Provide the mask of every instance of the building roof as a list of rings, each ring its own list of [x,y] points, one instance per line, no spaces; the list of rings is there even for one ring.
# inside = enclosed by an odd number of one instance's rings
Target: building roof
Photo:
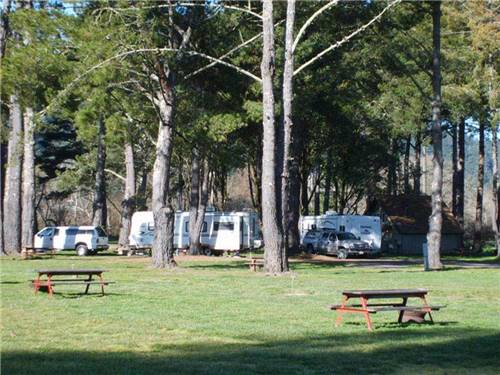
[[[375,200],[375,204],[381,212],[386,215],[388,220],[399,233],[404,234],[426,234],[428,231],[428,224],[431,213],[431,197],[426,195],[413,195],[386,196],[380,197]],[[445,204],[443,202],[443,223],[442,234],[463,234],[463,228]]]

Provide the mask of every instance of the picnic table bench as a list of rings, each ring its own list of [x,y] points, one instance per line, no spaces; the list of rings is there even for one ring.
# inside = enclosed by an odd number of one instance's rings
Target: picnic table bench
[[[90,285],[95,284],[100,285],[102,295],[104,295],[104,286],[113,283],[113,282],[103,280],[102,273],[107,270],[97,269],[42,269],[34,271],[38,274],[37,278],[31,281],[35,289],[35,295],[41,287],[46,287],[48,291],[49,295],[53,295],[53,285],[86,285],[85,294],[88,294]],[[60,279],[59,276],[74,276],[74,278],[68,278]],[[100,280],[93,281],[92,279],[95,275]],[[78,278],[78,276],[86,276],[86,278]]]
[[[21,252],[21,256],[25,259],[29,259],[37,255],[48,255],[53,256],[57,253],[55,249],[44,249],[32,247],[24,247]]]
[[[264,260],[262,259],[254,258],[250,258],[250,260],[244,264],[250,265],[249,266],[250,270],[257,272],[257,269],[264,266]]]
[[[395,311],[399,313],[398,323],[411,321],[420,322],[426,321],[424,316],[428,314],[430,322],[433,323],[431,312],[439,310],[445,306],[431,306],[427,303],[426,296],[429,292],[425,289],[389,289],[387,290],[347,290],[342,292],[343,296],[341,305],[329,305],[330,310],[336,310],[338,314],[336,322],[336,326],[340,325],[343,313],[356,313],[364,315],[367,325],[369,331],[372,331],[372,324],[370,315],[378,312]],[[401,298],[402,302],[369,303],[370,300],[377,299],[398,299]],[[422,304],[418,306],[407,306],[408,298],[419,298]],[[361,304],[347,304],[350,299],[359,299]]]

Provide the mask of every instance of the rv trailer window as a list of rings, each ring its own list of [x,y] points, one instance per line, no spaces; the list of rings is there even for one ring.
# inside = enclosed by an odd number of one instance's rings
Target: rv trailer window
[[[147,226],[148,231],[154,231],[154,222],[149,222],[148,221]]]
[[[207,232],[207,223],[205,220],[203,223],[202,232],[205,233]]]
[[[188,233],[189,231],[189,221],[186,221],[185,224],[185,230],[184,228],[185,233]]]
[[[233,231],[234,229],[234,223],[230,222],[214,222],[214,231],[224,230]]]

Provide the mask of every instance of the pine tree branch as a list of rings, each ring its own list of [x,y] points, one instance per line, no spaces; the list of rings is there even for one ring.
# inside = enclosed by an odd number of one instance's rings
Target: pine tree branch
[[[306,30],[319,15],[328,9],[338,4],[340,0],[333,0],[328,3],[316,11],[304,24],[299,31],[294,41],[292,48],[292,53],[294,52],[301,38],[305,32]]]
[[[65,95],[79,82],[91,73],[99,69],[113,61],[136,54],[143,53],[151,53],[180,52],[186,55],[201,57],[211,61],[231,68],[242,74],[251,78],[258,82],[261,82],[261,78],[248,71],[233,64],[221,60],[203,53],[189,50],[180,50],[177,48],[142,48],[138,49],[123,52],[108,58],[91,67],[77,77],[71,82],[61,91],[57,95],[51,103],[36,115],[40,116],[47,113],[52,109],[53,105]]]
[[[339,47],[347,42],[358,34],[365,30],[379,19],[392,7],[397,4],[403,0],[394,0],[388,5],[377,15],[373,19],[342,39],[342,40],[338,41],[322,51],[302,65],[294,71],[294,76],[301,72],[301,71],[321,58],[326,54],[331,51]]]

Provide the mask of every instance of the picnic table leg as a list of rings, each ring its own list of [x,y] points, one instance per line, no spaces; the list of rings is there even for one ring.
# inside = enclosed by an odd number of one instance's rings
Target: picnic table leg
[[[91,284],[87,283],[85,291],[85,294],[88,294],[88,292],[90,285]],[[88,282],[92,281],[92,275],[89,275],[86,281]]]
[[[339,326],[342,320],[342,310],[337,310],[337,317],[335,325],[337,327]],[[350,297],[344,296],[343,297],[342,302],[341,309],[344,309],[347,302],[349,298]]]
[[[48,292],[50,296],[53,296],[53,289],[51,281],[51,275],[49,275],[51,274],[47,275],[47,280],[46,284],[48,289]]]
[[[104,296],[105,295],[104,290],[104,282],[103,278],[101,274],[97,275],[99,276],[101,288],[102,296]]]
[[[39,274],[37,278],[36,278],[34,282],[35,294],[37,294],[40,288],[40,276]]]
[[[425,297],[426,296],[423,296],[419,298],[421,298],[424,306],[424,310],[425,308],[427,309],[427,313],[429,316],[430,322],[433,323],[434,323],[431,313],[431,309],[430,309]],[[424,316],[425,318],[425,315]]]
[[[368,299],[365,297],[361,297],[361,302],[362,306],[365,311],[364,313],[367,324],[367,326],[369,331],[372,331],[372,324],[370,316],[370,314],[368,311],[368,303],[367,305]]]
[[[403,318],[404,314],[404,310],[403,310],[399,312],[398,323],[402,323]],[[407,297],[403,297],[403,302],[402,300],[401,306],[406,306],[408,298]]]

